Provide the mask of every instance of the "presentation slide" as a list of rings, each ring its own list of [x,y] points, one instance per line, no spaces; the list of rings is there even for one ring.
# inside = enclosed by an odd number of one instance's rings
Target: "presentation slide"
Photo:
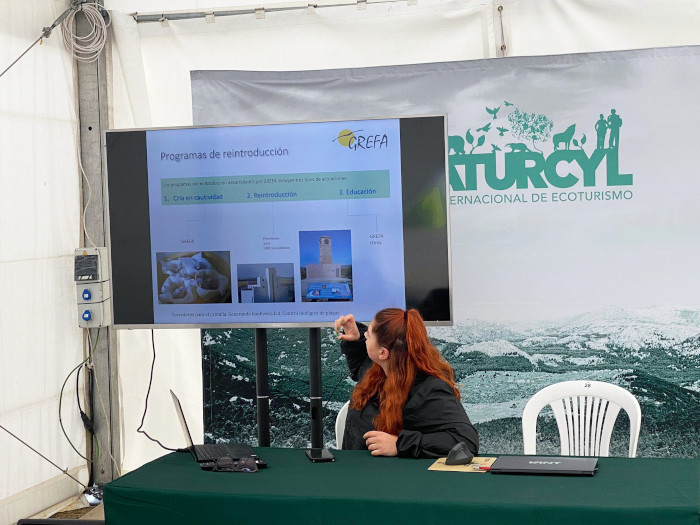
[[[406,305],[399,118],[379,120],[153,130],[146,131],[154,322],[158,324],[297,323],[326,323],[350,312],[360,319],[370,319],[381,307]]]

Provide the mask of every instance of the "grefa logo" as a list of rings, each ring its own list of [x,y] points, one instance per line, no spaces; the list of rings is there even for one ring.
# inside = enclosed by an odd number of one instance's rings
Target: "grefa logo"
[[[633,174],[621,173],[619,165],[620,137],[622,119],[615,109],[611,109],[607,116],[601,113],[597,121],[579,124],[569,122],[563,125],[556,125],[547,115],[523,112],[508,100],[493,108],[486,107],[485,124],[477,128],[469,128],[463,137],[459,135],[449,136],[449,172],[450,184],[453,191],[474,191],[479,189],[506,190],[513,188],[520,189],[568,189],[578,185],[588,188],[604,183],[607,187],[633,186]],[[585,134],[586,130],[591,130],[596,139],[590,142]],[[604,162],[605,166],[604,175],[598,169]]]
[[[530,461],[527,463],[535,465],[557,465],[563,463],[559,461]]]
[[[362,130],[354,130],[344,129],[339,132],[337,137],[332,141],[337,143],[341,146],[355,151],[385,148],[388,146],[388,136],[385,134],[379,134],[367,135],[361,134]]]

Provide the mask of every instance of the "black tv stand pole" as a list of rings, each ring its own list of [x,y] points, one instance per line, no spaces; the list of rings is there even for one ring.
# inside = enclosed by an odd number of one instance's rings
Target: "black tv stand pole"
[[[268,362],[267,339],[267,330],[264,328],[255,328],[255,335],[256,383],[257,409],[258,437],[258,444],[262,447],[270,447],[269,396]]]
[[[321,333],[320,328],[309,328],[309,350],[310,372],[310,401],[311,423],[311,444],[312,448],[323,448],[323,416],[321,386]]]

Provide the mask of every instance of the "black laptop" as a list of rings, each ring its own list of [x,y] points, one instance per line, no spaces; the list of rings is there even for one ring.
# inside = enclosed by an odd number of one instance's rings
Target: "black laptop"
[[[598,458],[588,457],[570,457],[536,456],[524,455],[526,456],[505,456],[499,457],[491,467],[489,472],[500,474],[534,474],[557,475],[588,476],[593,476],[597,468],[597,464]]]
[[[258,458],[253,448],[245,444],[212,444],[194,445],[184,414],[181,404],[178,398],[172,390],[170,391],[174,404],[187,444],[187,448],[192,454],[196,461],[200,463],[214,461],[220,458],[228,456],[234,459],[249,457]]]

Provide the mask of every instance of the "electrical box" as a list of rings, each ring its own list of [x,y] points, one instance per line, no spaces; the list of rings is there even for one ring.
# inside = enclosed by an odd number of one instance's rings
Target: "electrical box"
[[[74,279],[76,283],[76,296],[78,309],[79,327],[84,328],[95,328],[109,325],[111,318],[110,288],[107,255],[107,248],[103,247],[83,248],[75,251],[74,268]]]
[[[95,248],[83,248],[75,250],[74,279],[76,283],[108,281],[109,277],[108,268],[108,255],[106,247],[99,247]]]

